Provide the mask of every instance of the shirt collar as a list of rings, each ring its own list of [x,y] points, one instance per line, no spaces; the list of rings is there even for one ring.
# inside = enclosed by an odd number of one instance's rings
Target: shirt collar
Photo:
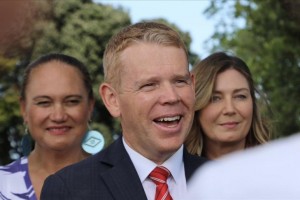
[[[150,173],[157,165],[157,164],[150,160],[146,158],[137,152],[127,145],[123,136],[123,142],[124,146],[132,161],[134,165],[139,177],[142,183],[143,182],[144,182]],[[167,160],[161,165],[165,167],[171,172],[171,173],[176,183],[179,179],[181,170],[184,170],[183,157],[183,145],[181,145],[181,147]]]

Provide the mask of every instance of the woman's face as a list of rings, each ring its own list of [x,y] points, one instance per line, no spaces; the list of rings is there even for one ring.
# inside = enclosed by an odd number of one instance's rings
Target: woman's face
[[[217,75],[215,82],[214,90],[209,104],[201,110],[199,117],[199,121],[202,127],[205,137],[206,142],[223,144],[228,143],[238,143],[245,144],[245,139],[249,131],[252,122],[253,108],[253,101],[250,93],[250,89],[247,80],[241,73],[234,69],[231,68]]]
[[[21,102],[21,111],[25,122],[32,136],[36,143],[36,147],[42,148],[48,150],[62,151],[74,148],[81,148],[81,142],[85,133],[86,133],[88,121],[89,120],[93,109],[94,101],[89,100],[87,91],[84,85],[82,78],[78,69],[67,64],[57,61],[51,61],[49,62],[38,66],[32,70],[29,78],[27,87],[25,92],[26,96],[25,100]]]

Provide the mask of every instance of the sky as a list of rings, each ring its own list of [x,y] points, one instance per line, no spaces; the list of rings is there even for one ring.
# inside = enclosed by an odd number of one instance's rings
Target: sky
[[[128,12],[133,23],[139,22],[141,20],[147,20],[159,18],[165,18],[168,22],[173,23],[181,30],[189,33],[192,39],[191,48],[192,51],[202,58],[208,56],[209,52],[205,46],[204,42],[210,38],[214,32],[214,26],[216,22],[213,21],[213,19],[209,19],[202,13],[210,4],[211,0],[144,0],[95,0],[95,2],[99,2],[103,4],[109,4],[115,7],[121,6]]]

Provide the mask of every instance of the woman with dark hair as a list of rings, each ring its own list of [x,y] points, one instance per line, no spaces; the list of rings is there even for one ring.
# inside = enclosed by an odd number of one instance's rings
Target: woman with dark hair
[[[48,175],[52,174],[66,166],[85,159],[90,154],[84,151],[82,144],[84,137],[88,132],[88,123],[91,117],[94,106],[94,98],[91,81],[87,68],[79,61],[73,57],[61,54],[49,54],[41,57],[27,66],[24,74],[20,97],[20,107],[24,122],[26,135],[23,140],[23,157],[6,166],[0,167],[0,199],[28,199],[32,200],[39,199],[44,180]],[[31,145],[30,138],[34,140],[34,145]]]

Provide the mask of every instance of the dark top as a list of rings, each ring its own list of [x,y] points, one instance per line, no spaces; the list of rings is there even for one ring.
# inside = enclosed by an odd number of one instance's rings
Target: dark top
[[[91,200],[95,199],[112,200],[147,200],[144,190],[134,166],[122,142],[122,137],[121,137],[104,150],[78,163],[68,166],[47,178],[44,184],[41,195],[41,200],[51,200],[55,199],[60,200],[66,199],[67,200],[87,199]],[[186,179],[189,180],[194,171],[206,161],[206,159],[198,156],[191,155],[184,148],[183,158],[184,162]]]

